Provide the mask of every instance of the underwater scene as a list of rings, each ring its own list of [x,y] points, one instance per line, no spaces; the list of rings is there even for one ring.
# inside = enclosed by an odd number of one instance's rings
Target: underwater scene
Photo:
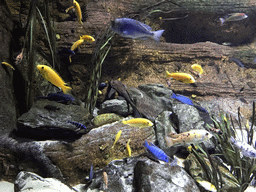
[[[76,192],[97,191],[114,192],[201,192],[208,191],[229,192],[256,191],[256,140],[254,136],[256,119],[256,0],[82,0],[2,0],[0,6],[0,60],[0,191],[8,192],[47,191]]]

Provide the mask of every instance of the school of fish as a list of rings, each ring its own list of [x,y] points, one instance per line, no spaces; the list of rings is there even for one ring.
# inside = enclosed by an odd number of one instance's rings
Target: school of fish
[[[126,38],[146,40],[152,39],[158,43],[165,30],[161,30],[153,31],[151,27],[137,20],[129,18],[116,18],[111,23],[111,28],[114,32],[122,37]],[[61,89],[64,92],[50,93],[45,97],[41,97],[41,99],[46,99],[66,104],[75,100],[74,98],[69,94],[72,88],[68,86],[56,71],[49,66],[45,65],[37,65],[37,68],[43,78],[55,86]],[[180,133],[179,134],[173,133],[168,134],[165,138],[165,140],[167,147],[178,146],[187,146],[191,144],[200,143],[214,137],[211,133],[205,130],[191,130],[191,131]],[[68,54],[70,63],[72,62],[71,57],[76,54],[76,50],[85,42],[93,42],[95,41],[94,37],[87,35],[81,35],[73,44],[69,49],[66,48],[59,51],[59,54]],[[146,139],[143,145],[150,154],[157,160],[169,163],[171,159],[164,151],[152,143],[148,143]],[[175,72],[169,73],[167,70],[164,77],[169,78],[188,84],[195,84],[196,80],[191,74],[182,72]],[[255,158],[256,156],[256,149],[246,143],[240,142],[231,137],[230,142],[234,144],[241,151],[244,156]],[[154,123],[148,119],[144,118],[133,118],[128,120],[123,120],[122,123],[134,127],[144,128],[154,126]],[[244,13],[233,13],[224,16],[223,18],[219,18],[221,25],[223,25],[228,22],[240,21],[249,17]],[[208,110],[194,104],[190,98],[173,93],[170,99],[175,99],[184,104],[191,105],[204,112]],[[83,20],[81,8],[79,4],[76,0],[73,0],[73,6],[66,9],[67,14],[70,10],[74,9],[78,23],[83,24]],[[208,181],[197,179],[197,182],[208,191],[217,191],[215,186]],[[194,64],[190,66],[200,77],[205,72],[200,64]],[[104,190],[108,189],[108,174],[104,171],[102,175],[104,182],[103,188]],[[86,129],[86,126],[80,123],[73,121],[66,121],[69,123],[77,127],[77,128]],[[123,130],[119,130],[116,135],[114,142],[111,148],[112,150],[120,138]],[[126,146],[128,157],[132,157],[132,153],[130,145],[131,139],[128,139]],[[90,183],[94,179],[93,163],[90,167],[89,179]],[[234,62],[243,69],[245,66],[241,61],[235,58],[229,59]],[[16,64],[20,63],[23,57],[23,48],[22,51],[17,57],[15,62]],[[7,66],[13,70],[16,70],[12,65],[6,62],[2,62],[2,65]],[[107,85],[107,83],[103,83],[99,85],[99,90],[104,89]],[[246,126],[249,130],[248,120]],[[219,129],[217,133],[221,133]],[[135,106],[134,110],[136,110]]]

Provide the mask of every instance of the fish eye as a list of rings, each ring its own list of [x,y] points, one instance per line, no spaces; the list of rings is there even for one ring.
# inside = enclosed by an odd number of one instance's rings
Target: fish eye
[[[206,133],[207,136],[209,133]]]
[[[41,68],[42,69],[44,69],[43,65]]]

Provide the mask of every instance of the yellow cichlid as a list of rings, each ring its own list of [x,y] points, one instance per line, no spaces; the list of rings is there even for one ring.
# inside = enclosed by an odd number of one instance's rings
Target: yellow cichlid
[[[153,124],[150,120],[143,118],[132,118],[134,119],[124,120],[121,122],[124,124],[128,124],[130,126],[143,128],[153,126]]]
[[[128,156],[131,157],[131,149],[129,144],[130,142],[130,138],[127,143],[126,150],[127,148]]]
[[[15,68],[10,64],[6,62],[2,62],[2,64],[7,66],[11,68],[13,70],[15,70]]]
[[[37,65],[37,68],[43,77],[48,81],[54,85],[62,89],[63,92],[66,93],[68,92],[73,88],[66,86],[66,84],[58,74],[50,67],[46,65]]]
[[[82,39],[88,42],[94,42],[95,40],[92,36],[88,35],[84,35],[79,37],[81,38],[79,39]]]
[[[83,39],[80,39],[75,42],[73,44],[70,49],[71,50],[73,51],[79,47],[84,41]]]
[[[188,84],[193,83],[195,83],[195,80],[192,75],[185,73],[179,73],[181,72],[175,73],[169,73],[167,70],[166,72],[166,78],[170,78],[171,77],[176,80],[181,81],[184,83]]]
[[[193,64],[192,66],[191,64],[191,68],[195,71],[199,73],[200,76],[203,72],[203,70],[201,66],[202,65],[197,64]]]
[[[168,147],[180,145],[187,145],[195,143],[199,143],[209,139],[213,136],[211,133],[205,130],[190,130],[192,131],[185,132],[178,134],[174,134],[172,133],[165,137],[166,142]]]
[[[247,119],[246,127],[249,132],[250,125],[249,127],[249,121]]]
[[[121,135],[122,131],[120,129],[120,132],[119,130],[117,134],[113,145],[112,147],[113,149],[116,143],[119,139]]]
[[[217,192],[217,190],[215,186],[211,183],[207,181],[199,179],[196,179],[196,180],[202,187],[208,191],[215,192]]]
[[[79,3],[75,0],[73,0],[73,2],[75,9],[76,15],[78,19],[78,22],[82,24],[82,16],[81,9]]]
[[[73,6],[70,7],[65,10],[66,14],[67,13],[72,9],[75,7]]]

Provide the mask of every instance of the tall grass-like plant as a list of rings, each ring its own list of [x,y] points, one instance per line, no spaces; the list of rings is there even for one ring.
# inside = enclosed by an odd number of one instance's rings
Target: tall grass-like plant
[[[228,190],[237,191],[245,191],[253,179],[256,175],[256,171],[255,158],[251,157],[247,157],[242,155],[238,147],[234,146],[230,141],[231,136],[235,138],[235,133],[236,133],[234,121],[230,116],[230,118],[222,112],[220,112],[221,121],[219,121],[214,118],[212,118],[215,128],[221,130],[223,134],[215,134],[213,141],[216,146],[216,154],[209,155],[205,147],[198,146],[200,152],[198,152],[194,149],[192,149],[192,153],[196,159],[200,164],[202,169],[206,176],[206,180],[214,185],[218,191],[224,191]],[[251,144],[253,140],[253,123],[249,129],[243,128],[240,118],[239,109],[238,111],[238,125],[241,131],[246,130],[247,132],[247,140],[248,144]],[[229,188],[224,180],[230,172],[229,181],[236,185]],[[255,113],[255,102],[253,102],[253,107],[252,122],[254,123]],[[225,170],[223,173],[223,167]]]
[[[56,59],[55,58],[55,39],[53,31],[51,25],[49,9],[49,4],[48,0],[44,0],[43,4],[44,8],[45,16],[43,16],[38,6],[40,1],[36,0],[31,0],[29,14],[28,13],[26,28],[25,26],[26,33],[24,41],[25,57],[27,61],[27,71],[22,72],[26,74],[23,75],[27,77],[27,83],[26,102],[27,110],[32,106],[34,99],[36,86],[35,81],[35,71],[36,67],[35,64],[36,60],[35,57],[37,53],[41,54],[46,60],[50,61],[50,64],[55,68]],[[37,36],[41,29],[43,29],[48,43],[47,47],[48,46],[50,51],[51,59],[47,58],[46,54],[37,46],[37,40],[38,42]]]

